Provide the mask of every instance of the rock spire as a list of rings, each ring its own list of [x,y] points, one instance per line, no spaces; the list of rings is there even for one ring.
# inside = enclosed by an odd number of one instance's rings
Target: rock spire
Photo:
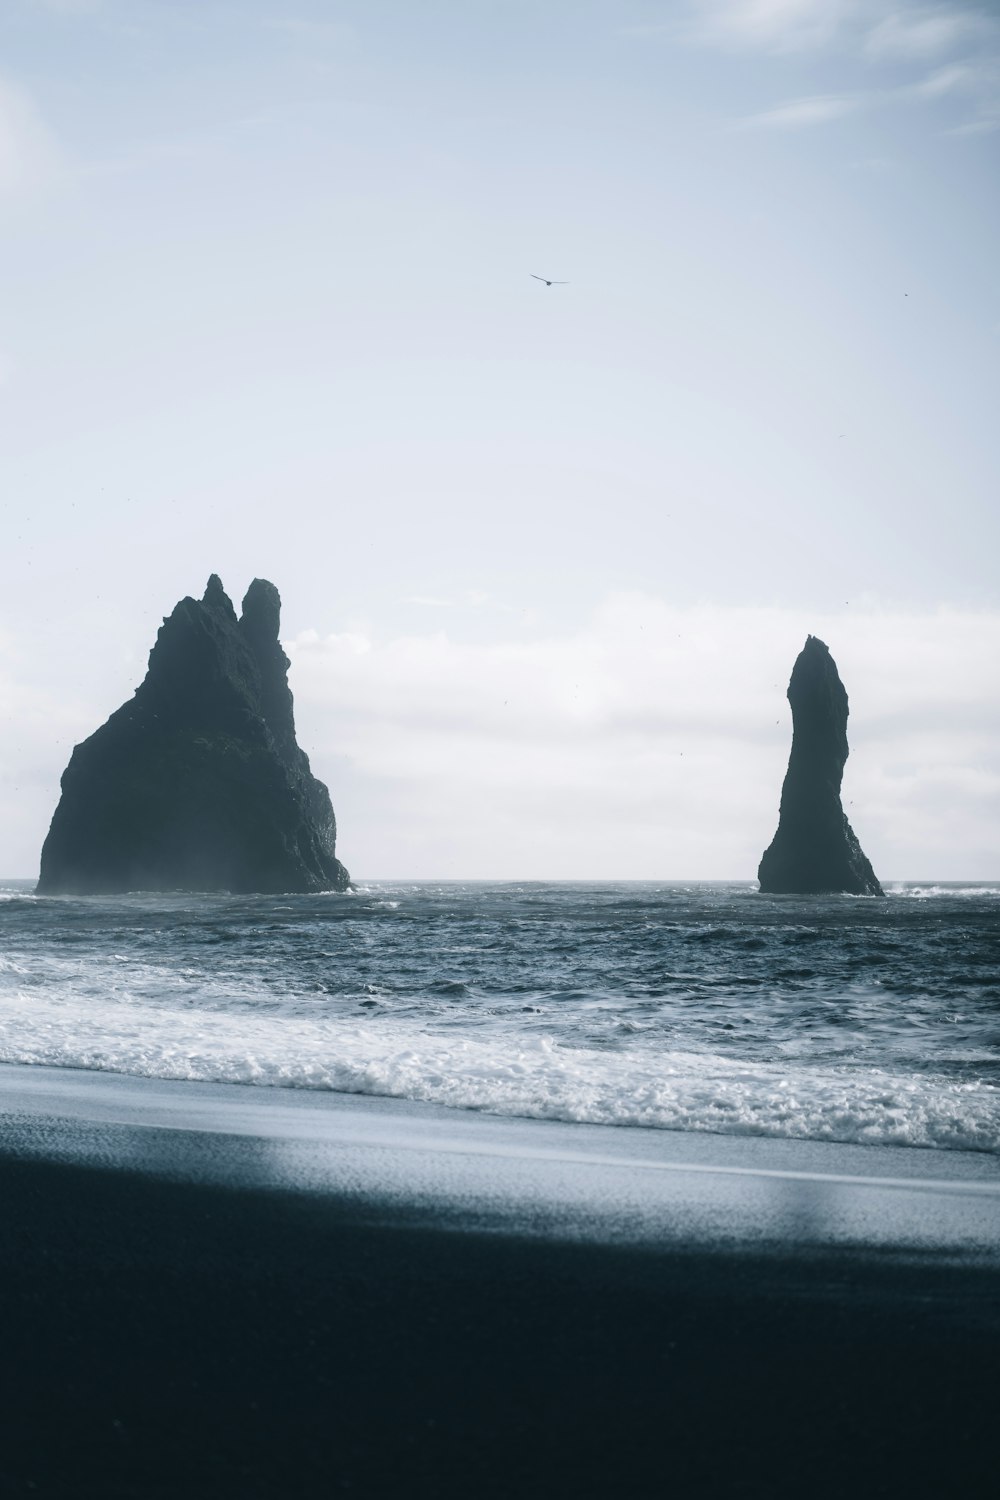
[[[826,644],[810,634],[793,667],[787,694],[793,716],[793,739],[787,772],[783,784],[777,833],[760,861],[758,876],[761,892],[806,894],[843,892],[859,895],[882,895],[881,887],[843,811],[840,794],[844,766],[849,753],[847,739],[848,697]]]
[[[302,892],[346,888],[350,877],[335,855],[336,826],[328,791],[311,773],[308,758],[296,743],[287,659],[278,640],[280,597],[273,584],[257,578],[250,584],[239,619],[217,575],[211,575],[202,600],[184,597],[164,621],[150,655],[147,675],[132,698],[74,751],[62,779],[62,795],[42,850],[39,892],[87,894],[147,890]]]

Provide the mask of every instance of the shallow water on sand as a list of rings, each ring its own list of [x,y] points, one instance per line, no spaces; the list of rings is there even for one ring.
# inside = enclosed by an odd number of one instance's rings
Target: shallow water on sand
[[[0,1061],[49,1064],[147,1075],[389,1095],[511,1115],[715,1132],[1000,1151],[1000,886],[898,885],[884,899],[766,897],[747,884],[377,883],[341,895],[260,897],[142,895],[85,899],[35,898],[26,882],[0,886]]]

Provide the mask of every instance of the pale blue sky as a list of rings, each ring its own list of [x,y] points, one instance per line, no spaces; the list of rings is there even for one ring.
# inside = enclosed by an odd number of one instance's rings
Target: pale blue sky
[[[335,796],[347,865],[371,874],[601,874],[607,864],[528,764],[504,814],[471,829],[469,807],[496,804],[495,766],[512,763],[502,734],[470,720],[463,796],[441,800],[411,766],[434,755],[454,789],[456,740],[386,707],[401,641],[444,696],[483,679],[505,650],[545,680],[560,641],[582,670],[609,649],[592,635],[620,597],[645,600],[642,631],[674,610],[718,624],[786,617],[788,633],[760,626],[779,678],[771,759],[747,794],[765,800],[735,839],[698,823],[677,842],[680,796],[662,767],[663,727],[648,729],[649,784],[641,810],[620,810],[603,833],[617,875],[740,874],[775,811],[787,741],[783,687],[806,628],[821,618],[835,657],[855,651],[853,739],[867,685],[859,612],[908,664],[917,620],[974,610],[988,641],[997,619],[998,149],[1000,145],[1000,19],[994,6],[839,0],[533,0],[276,2],[267,0],[6,0],[0,15],[0,460],[0,690],[15,730],[0,763],[0,873],[32,873],[69,748],[132,691],[162,614],[216,570],[237,597],[255,573],[271,577],[284,595],[283,635],[367,641],[373,670],[348,693],[337,650],[298,684],[300,736]],[[912,765],[919,784],[872,808],[892,874],[942,875],[948,835],[921,833],[920,807],[946,827],[956,797],[966,812],[951,874],[997,874],[1000,773],[994,734],[996,683],[965,673],[966,625],[938,634],[942,686],[967,675],[972,738],[933,750],[882,746],[878,767]],[[560,761],[578,802],[638,773],[620,745],[573,769],[588,732],[565,720]],[[692,739],[686,752],[711,776],[733,778],[745,725],[733,724],[732,765]],[[683,691],[707,702],[729,690],[709,673]],[[370,768],[386,742],[408,748],[376,775]],[[659,653],[664,701],[680,693]],[[886,689],[871,681],[869,718]],[[546,289],[530,273],[569,280]]]

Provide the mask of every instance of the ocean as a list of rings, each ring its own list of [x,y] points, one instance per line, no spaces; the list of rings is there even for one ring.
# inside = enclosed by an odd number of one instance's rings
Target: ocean
[[[884,898],[763,896],[749,883],[608,883],[372,882],[323,896],[132,895],[83,899],[35,897],[30,882],[0,882],[0,1061],[156,1077],[388,1096],[507,1116],[715,1133],[988,1152],[1000,1152],[1000,885],[898,884]]]

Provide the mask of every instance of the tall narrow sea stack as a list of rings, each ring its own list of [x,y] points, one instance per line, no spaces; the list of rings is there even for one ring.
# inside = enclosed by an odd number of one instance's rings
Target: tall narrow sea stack
[[[202,600],[183,598],[164,622],[150,655],[147,675],[132,699],[74,751],[62,779],[62,794],[42,851],[38,892],[83,894],[149,890],[304,892],[347,888],[349,874],[335,856],[336,825],[328,791],[310,772],[308,758],[296,743],[287,659],[278,641],[280,598],[274,584],[258,578],[249,586],[239,619],[218,577],[212,574]]]
[[[781,797],[779,824],[775,837],[761,859],[758,874],[761,892],[769,893],[882,895],[881,887],[842,808],[840,793],[844,767],[849,752],[847,739],[848,697],[826,644],[810,635],[793,668],[787,694],[793,717],[793,742]]]

